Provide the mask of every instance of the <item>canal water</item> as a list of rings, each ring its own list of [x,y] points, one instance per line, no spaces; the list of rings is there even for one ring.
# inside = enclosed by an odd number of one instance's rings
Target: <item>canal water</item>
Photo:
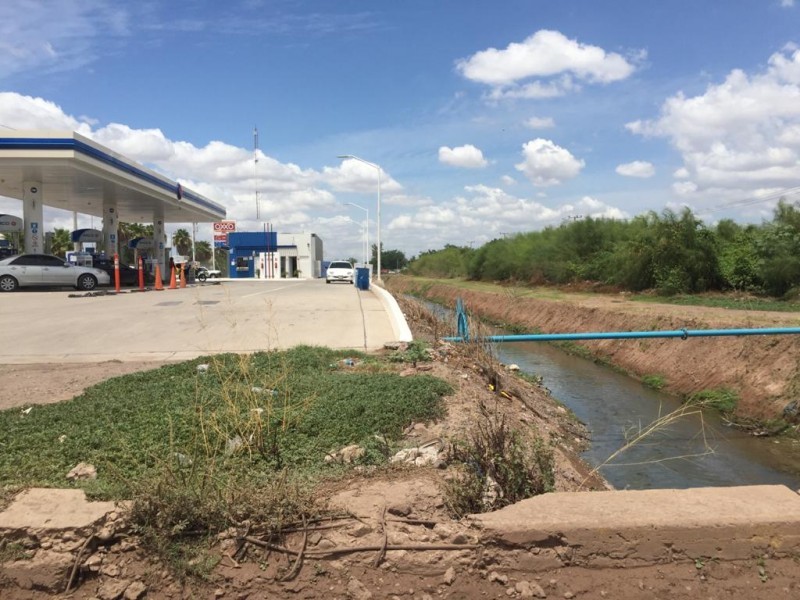
[[[727,426],[715,411],[691,411],[661,427],[609,460],[618,451],[656,420],[680,410],[682,406],[679,399],[647,388],[639,382],[609,368],[569,354],[549,344],[538,342],[515,342],[495,344],[497,356],[505,364],[517,364],[524,373],[542,377],[542,383],[555,398],[571,410],[591,431],[591,446],[582,456],[592,466],[603,465],[599,472],[617,489],[689,488],[696,487],[772,484],[783,484],[795,490],[800,489],[800,443],[786,438],[759,438]],[[447,323],[455,323],[454,313],[438,305],[423,303]],[[684,344],[692,341],[674,340]]]
[[[585,359],[569,355],[557,348],[540,342],[496,344],[498,359],[507,364],[516,363],[523,372],[542,377],[542,383],[590,429],[591,446],[582,457],[593,466],[607,464],[599,471],[617,489],[640,489],[772,484],[784,484],[793,489],[800,489],[800,444],[785,438],[758,438],[725,425],[714,411],[682,415],[634,444],[606,464],[607,459],[657,419],[681,409],[680,400],[647,388],[638,381]],[[676,339],[676,343],[692,343]]]

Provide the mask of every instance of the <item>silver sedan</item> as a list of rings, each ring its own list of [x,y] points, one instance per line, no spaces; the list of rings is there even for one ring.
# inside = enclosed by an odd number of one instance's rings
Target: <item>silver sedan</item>
[[[94,290],[98,285],[110,285],[110,277],[105,271],[98,269],[73,265],[58,257],[44,254],[23,254],[13,256],[0,260],[0,292],[9,292],[14,291],[20,287],[35,286],[71,286],[84,291]]]

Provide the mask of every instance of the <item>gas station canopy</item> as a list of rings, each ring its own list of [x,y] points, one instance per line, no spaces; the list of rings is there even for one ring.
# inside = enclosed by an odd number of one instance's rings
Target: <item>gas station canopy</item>
[[[0,140],[0,195],[23,200],[24,182],[32,181],[41,182],[43,205],[89,215],[102,216],[104,203],[114,203],[120,221],[134,223],[152,223],[155,214],[162,215],[165,222],[207,222],[223,220],[227,214],[223,206],[79,134],[67,131],[3,131]]]

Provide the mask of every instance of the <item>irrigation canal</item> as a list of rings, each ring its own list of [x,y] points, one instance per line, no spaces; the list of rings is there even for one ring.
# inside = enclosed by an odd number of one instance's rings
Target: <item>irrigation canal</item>
[[[687,414],[635,444],[600,469],[603,475],[616,489],[691,488],[742,485],[783,484],[794,490],[800,489],[800,443],[782,437],[760,438],[727,426],[715,411],[705,411],[701,414]],[[582,457],[593,466],[601,465],[642,428],[681,407],[680,399],[648,388],[636,380],[585,359],[567,354],[558,348],[542,342],[515,342],[495,344],[499,360],[507,364],[517,364],[523,372],[542,377],[542,384],[590,429],[592,444]],[[450,323],[455,323],[454,313],[428,302],[423,302]],[[692,343],[677,339],[674,343]]]

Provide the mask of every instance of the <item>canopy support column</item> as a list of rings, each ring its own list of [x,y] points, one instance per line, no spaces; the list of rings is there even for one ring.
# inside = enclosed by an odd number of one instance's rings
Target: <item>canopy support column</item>
[[[105,199],[103,205],[103,249],[107,257],[112,257],[119,252],[118,241],[118,216],[116,202],[111,200]]]
[[[165,254],[165,232],[163,211],[154,211],[153,226],[153,235],[154,247],[153,251],[164,281],[168,280],[170,274],[166,271]]]
[[[23,219],[25,227],[24,232],[24,245],[25,253],[32,253],[37,254],[44,253],[44,227],[43,218],[42,185],[42,181],[25,181],[23,184]]]

